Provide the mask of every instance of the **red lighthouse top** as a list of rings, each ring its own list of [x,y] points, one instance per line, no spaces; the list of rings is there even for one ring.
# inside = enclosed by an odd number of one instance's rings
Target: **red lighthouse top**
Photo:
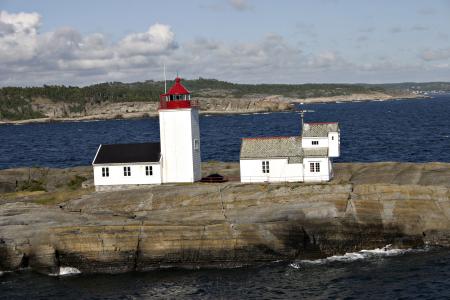
[[[175,80],[175,84],[170,88],[166,95],[186,95],[191,93],[181,84],[181,78],[179,77],[178,76]]]
[[[185,108],[189,108],[197,106],[192,103],[191,104],[190,93],[181,83],[181,78],[177,77],[175,80],[175,84],[171,87],[167,93],[160,95],[160,109],[170,109]]]

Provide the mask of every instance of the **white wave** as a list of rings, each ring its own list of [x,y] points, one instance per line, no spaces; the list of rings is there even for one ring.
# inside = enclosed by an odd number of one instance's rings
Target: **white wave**
[[[382,248],[377,248],[369,250],[362,250],[358,252],[345,253],[344,255],[339,255],[331,256],[326,258],[313,260],[302,260],[290,264],[291,268],[300,269],[302,265],[323,264],[333,262],[349,262],[366,259],[373,257],[386,256],[394,256],[403,254],[409,252],[419,250],[407,249],[401,249],[393,248],[390,244]]]
[[[59,275],[61,276],[70,275],[81,274],[81,271],[76,268],[72,267],[60,267],[59,271]]]
[[[52,273],[48,275],[51,276],[67,276],[81,274],[81,271],[76,268],[72,267],[60,267],[58,273]]]

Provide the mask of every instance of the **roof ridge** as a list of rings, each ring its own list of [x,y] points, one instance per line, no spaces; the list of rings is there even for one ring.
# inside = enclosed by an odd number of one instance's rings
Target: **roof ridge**
[[[304,124],[314,125],[318,125],[333,124],[338,124],[338,122],[305,122]]]
[[[249,140],[266,139],[279,139],[296,138],[303,138],[300,136],[267,136],[263,137],[244,137],[241,139],[245,140]]]

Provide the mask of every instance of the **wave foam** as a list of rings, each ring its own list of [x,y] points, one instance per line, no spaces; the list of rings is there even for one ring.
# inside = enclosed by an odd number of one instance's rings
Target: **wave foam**
[[[391,248],[391,245],[388,245],[382,248],[377,248],[370,250],[362,250],[358,252],[345,253],[344,255],[339,255],[331,256],[326,258],[313,260],[300,260],[299,262],[295,262],[290,264],[291,268],[300,269],[302,265],[310,264],[323,264],[333,262],[349,262],[366,259],[373,257],[382,256],[394,256],[403,254],[409,252],[416,250],[410,249],[403,249]]]
[[[60,267],[58,273],[53,273],[48,275],[53,276],[67,276],[81,274],[81,271],[76,268],[72,267]]]

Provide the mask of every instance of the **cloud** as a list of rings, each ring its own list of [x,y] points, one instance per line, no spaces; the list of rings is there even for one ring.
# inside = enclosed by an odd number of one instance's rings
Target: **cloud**
[[[389,27],[389,32],[395,34],[403,32],[405,30],[400,26],[395,26],[390,28]]]
[[[313,38],[317,37],[317,35],[316,28],[314,24],[305,23],[300,21],[295,24],[295,33],[297,33],[303,36],[307,36],[311,38]]]
[[[308,31],[314,33],[314,26],[300,23],[296,29],[305,31],[298,41],[275,33],[270,33],[258,38],[242,42],[228,42],[201,37],[179,43],[170,25],[155,23],[142,32],[133,32],[114,42],[101,33],[83,34],[73,28],[66,27],[47,32],[40,32],[41,16],[35,13],[20,13],[16,14],[0,11],[0,86],[17,85],[65,84],[74,85],[92,84],[97,82],[116,81],[128,82],[162,78],[162,65],[166,64],[169,76],[177,71],[184,77],[195,78],[200,76],[236,82],[258,83],[341,82],[384,82],[397,78],[402,81],[416,79],[412,74],[430,74],[436,77],[446,75],[446,61],[433,65],[426,62],[433,60],[443,60],[450,57],[450,50],[446,49],[424,51],[421,55],[423,65],[397,65],[390,62],[388,57],[382,60],[364,58],[363,63],[347,58],[336,49],[328,48],[307,47],[303,40]],[[368,38],[364,33],[356,37],[362,43]]]
[[[408,32],[413,31],[417,32],[422,31],[428,31],[430,28],[426,26],[418,24],[417,24],[410,27],[394,26],[389,28],[389,32],[393,34],[405,33]]]
[[[94,75],[98,81],[101,73],[105,81],[112,77],[133,73],[138,69],[158,65],[158,59],[169,54],[179,47],[175,41],[175,35],[169,26],[157,23],[149,27],[147,31],[129,34],[115,43],[111,43],[101,34],[97,33],[83,36],[73,28],[60,28],[51,32],[39,33],[40,22],[41,18],[37,13],[23,13],[13,14],[1,10],[0,15],[0,83],[6,84],[15,82],[20,79],[24,80],[28,77],[30,82],[51,82],[64,79],[59,73],[75,78],[74,82],[80,82],[80,77],[86,75],[86,80],[91,80]]]
[[[423,60],[428,61],[443,60],[450,59],[450,48],[446,48],[448,49],[427,50],[423,51],[420,55],[420,56]]]
[[[157,23],[149,28],[147,32],[141,33],[134,33],[127,36],[119,42],[119,50],[120,54],[127,56],[132,55],[147,55],[162,54],[168,50],[177,48],[177,45],[174,40],[174,34],[171,30],[169,26]]]
[[[424,7],[418,10],[418,12],[419,14],[424,15],[434,15],[436,14],[436,10],[434,8],[430,7]]]
[[[361,35],[357,37],[356,40],[359,43],[363,43],[368,41],[369,39],[370,38],[366,35]]]
[[[375,27],[370,26],[370,27],[361,28],[359,31],[365,33],[371,33],[375,31]]]
[[[0,63],[6,63],[14,61],[19,61],[28,59],[33,56],[37,45],[37,32],[40,22],[40,16],[35,13],[26,14],[28,13],[10,14],[5,11],[0,11]]]
[[[411,29],[413,31],[428,31],[429,29],[428,27],[423,25],[417,25],[419,24],[412,26]]]
[[[239,11],[243,11],[251,9],[251,7],[248,2],[247,0],[228,0],[229,5],[234,9]]]

